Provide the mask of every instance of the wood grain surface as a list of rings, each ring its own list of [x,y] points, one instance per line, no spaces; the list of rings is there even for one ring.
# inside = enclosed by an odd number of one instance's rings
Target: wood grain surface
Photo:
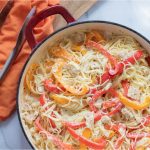
[[[61,0],[60,4],[66,8],[72,15],[75,19],[78,19],[80,17],[95,4],[97,0]],[[54,23],[54,30],[56,30],[66,25],[66,23],[63,18],[59,15],[57,15],[55,20]]]

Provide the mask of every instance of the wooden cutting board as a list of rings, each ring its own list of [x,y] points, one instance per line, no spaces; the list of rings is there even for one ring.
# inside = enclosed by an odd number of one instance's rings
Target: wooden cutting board
[[[69,11],[76,20],[80,17],[95,4],[97,0],[61,0],[60,3],[63,6]],[[56,30],[66,25],[66,23],[63,18],[59,15],[57,15],[55,20],[54,23],[54,30]]]

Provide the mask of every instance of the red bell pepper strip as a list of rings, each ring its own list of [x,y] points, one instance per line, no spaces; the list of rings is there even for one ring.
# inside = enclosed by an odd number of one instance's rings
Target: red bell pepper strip
[[[121,110],[123,106],[122,103],[118,103],[114,109],[110,112],[107,114],[110,116],[117,113]]]
[[[118,64],[119,70],[118,68],[117,72],[114,72],[116,73],[112,75],[108,72],[110,71],[107,71],[102,75],[100,83],[101,84],[105,82],[110,80],[111,79],[115,78],[117,76],[115,75],[120,75],[123,71],[124,65],[126,65],[130,63],[133,64],[135,63],[135,61],[141,58],[143,54],[143,52],[139,50],[140,51],[136,51],[133,56],[132,56],[128,58],[122,62]],[[98,98],[107,92],[109,92],[109,88],[108,90],[100,90],[95,92],[92,98],[92,99],[89,104],[92,111],[96,112],[97,110],[95,106],[94,105],[94,104]],[[126,68],[129,66],[125,66]]]
[[[127,80],[123,80],[121,83],[124,91],[124,95],[127,97],[128,97],[128,93],[129,87],[130,86],[128,81]]]
[[[52,92],[57,94],[61,92],[62,91],[64,91],[60,88],[58,88],[58,86],[52,83],[52,79],[48,79],[50,80],[45,80],[44,82],[44,86],[47,91]]]
[[[106,141],[105,141],[102,143],[97,143],[85,138],[85,137],[82,136],[77,134],[72,128],[66,126],[66,127],[68,131],[72,136],[73,137],[81,143],[85,144],[87,147],[95,149],[101,149],[105,148],[106,144]]]
[[[120,148],[121,145],[124,141],[124,137],[123,136],[119,136],[116,141],[114,146],[115,150]]]
[[[143,53],[141,50],[139,50],[135,52],[134,55],[128,58],[122,62],[120,62],[116,65],[114,70],[109,70],[110,75],[122,74],[121,73],[123,72],[124,66],[125,65],[131,64],[135,64],[136,60],[140,59],[142,57]],[[128,67],[127,65],[126,67]]]
[[[146,126],[150,125],[150,116],[146,116],[142,121],[144,123],[141,123],[145,126]]]
[[[91,111],[92,111],[96,112],[97,110],[97,109],[94,105],[96,101],[98,98],[99,97],[105,94],[109,91],[109,89],[107,90],[102,90],[96,91],[94,95],[92,97],[91,102],[90,100],[89,104]]]
[[[100,120],[103,116],[111,116],[115,114],[120,111],[123,105],[120,103],[112,110],[112,111],[106,114],[103,113],[99,111],[100,112],[95,113],[94,118],[94,123],[95,123]],[[65,125],[71,128],[76,129],[83,127],[87,126],[86,125],[86,122],[85,121],[77,123],[73,122],[65,122],[67,121],[63,122]]]
[[[42,107],[45,103],[45,94],[42,94],[39,99],[41,105]],[[52,119],[50,118],[49,117],[49,121],[52,127],[55,128],[56,128],[56,126]],[[54,113],[52,111],[52,115],[54,118]]]
[[[46,134],[47,138],[48,136],[52,142],[61,150],[73,150],[72,146],[68,144],[63,143],[61,140],[62,139],[60,139],[56,136],[55,136],[49,132],[47,131],[41,126],[40,121],[40,117],[39,117],[35,120],[35,124],[34,122],[36,128],[37,128],[38,131],[44,134]]]
[[[105,127],[107,130],[113,130],[117,133],[119,134],[119,138],[116,140],[114,148],[117,149],[120,147],[124,140],[124,137],[120,134],[119,130],[122,129],[125,131],[126,131],[126,126],[120,123],[118,124],[111,124],[113,125],[106,124]]]
[[[101,108],[106,109],[116,106],[119,102],[118,100],[117,100],[111,100],[107,101],[104,101],[102,105],[103,107]]]
[[[114,57],[105,49],[104,48],[102,45],[93,41],[88,40],[86,44],[87,47],[92,47],[100,51],[104,56],[108,58],[109,61],[114,67],[117,63],[117,61],[115,57]]]
[[[124,67],[126,68],[130,67],[126,65],[129,64],[135,64],[136,60],[138,60],[143,56],[143,52],[140,50],[139,50],[135,52],[133,56],[131,56],[123,61],[118,63],[116,67],[114,68],[117,70],[113,71],[113,73],[110,71],[106,71],[101,77],[100,85],[101,84],[105,82],[110,80],[111,79],[115,78],[117,74],[118,75],[122,74]]]
[[[140,139],[144,137],[150,137],[150,133],[144,133],[146,132],[142,133],[129,133],[125,136],[127,136],[127,138],[134,139]]]
[[[105,127],[107,130],[113,130],[117,133],[120,134],[119,130],[122,128],[124,130],[126,130],[126,126],[123,124],[119,123],[117,124],[111,124],[113,125],[106,124]]]

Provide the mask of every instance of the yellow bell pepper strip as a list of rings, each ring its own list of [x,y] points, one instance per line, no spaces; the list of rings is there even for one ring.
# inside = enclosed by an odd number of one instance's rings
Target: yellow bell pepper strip
[[[103,37],[98,31],[94,30],[93,31],[86,33],[86,41],[90,40],[93,41],[97,42],[104,41],[105,41],[104,35]]]
[[[54,70],[53,73],[54,76],[59,83],[69,92],[75,95],[85,95],[89,90],[90,89],[86,86],[84,84],[81,88],[81,90],[76,89],[70,86],[71,85],[64,84],[66,83],[62,81],[62,69],[65,64],[65,62],[59,62],[55,64],[54,63],[53,70]]]
[[[41,106],[43,106],[44,105],[46,100],[45,99],[45,94],[44,93],[40,96],[39,101]],[[52,127],[55,128],[56,128],[56,124],[54,122],[50,117],[49,120],[49,121]],[[51,116],[55,117],[54,113],[52,112]],[[46,109],[47,109],[47,108],[46,107]]]
[[[66,50],[58,46],[59,47],[54,47],[51,51],[51,48],[49,51],[50,55],[51,55],[58,58],[62,58],[66,60],[69,60],[74,61],[78,63],[78,60]]]
[[[25,80],[26,84],[28,88],[33,94],[37,95],[39,94],[35,92],[37,91],[34,90],[35,85],[34,84],[34,75],[36,71],[39,66],[38,64],[32,64],[29,68],[26,75]]]
[[[73,150],[73,147],[70,145],[62,142],[62,140],[58,137],[45,130],[41,125],[40,122],[40,117],[38,117],[35,121],[35,123],[34,121],[35,126],[39,132],[46,135],[48,139],[49,137],[50,139],[58,148],[58,149],[63,150]]]
[[[76,131],[71,128],[66,126],[67,131],[73,136],[71,137],[73,137],[81,143],[85,144],[87,147],[95,149],[104,149],[106,145],[106,141],[103,143],[97,143],[85,138],[85,137],[82,136],[77,134],[78,133],[74,132]]]
[[[69,103],[70,99],[69,101],[69,98],[62,97],[61,95],[55,94],[50,94],[50,98],[51,98],[58,104],[64,105],[68,103]]]
[[[87,47],[92,47],[98,50],[99,50],[99,52],[103,54],[107,59],[108,57],[108,59],[111,65],[112,64],[114,66],[116,66],[118,62],[117,63],[117,59],[113,56],[105,49],[104,48],[102,45],[93,41],[88,40],[86,44]]]
[[[118,93],[118,95],[120,102],[122,102],[125,106],[130,107],[136,110],[141,110],[147,108],[149,105],[150,107],[150,96],[146,97],[142,103],[136,102],[129,99],[124,96],[120,93]]]

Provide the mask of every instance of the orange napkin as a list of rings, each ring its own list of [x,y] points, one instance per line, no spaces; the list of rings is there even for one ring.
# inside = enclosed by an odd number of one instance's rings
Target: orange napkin
[[[33,6],[36,6],[36,13],[48,7],[48,5],[52,4],[58,4],[58,0],[15,0],[14,4],[9,13],[3,25],[0,29],[0,69],[2,68],[10,53],[14,46],[15,45],[18,33],[21,28],[26,16],[30,10]],[[22,68],[26,60],[31,52],[31,50],[29,47],[27,42],[26,42],[16,60],[8,73],[6,77],[0,86],[0,121],[7,119],[12,113],[15,109],[16,103],[16,95],[18,83],[19,76]],[[38,41],[39,41],[48,35],[53,32],[52,22],[53,22],[54,17],[52,16],[46,19],[37,25],[37,26],[34,31],[34,34],[37,40]],[[0,11],[4,5],[7,1],[5,0],[0,2]]]

